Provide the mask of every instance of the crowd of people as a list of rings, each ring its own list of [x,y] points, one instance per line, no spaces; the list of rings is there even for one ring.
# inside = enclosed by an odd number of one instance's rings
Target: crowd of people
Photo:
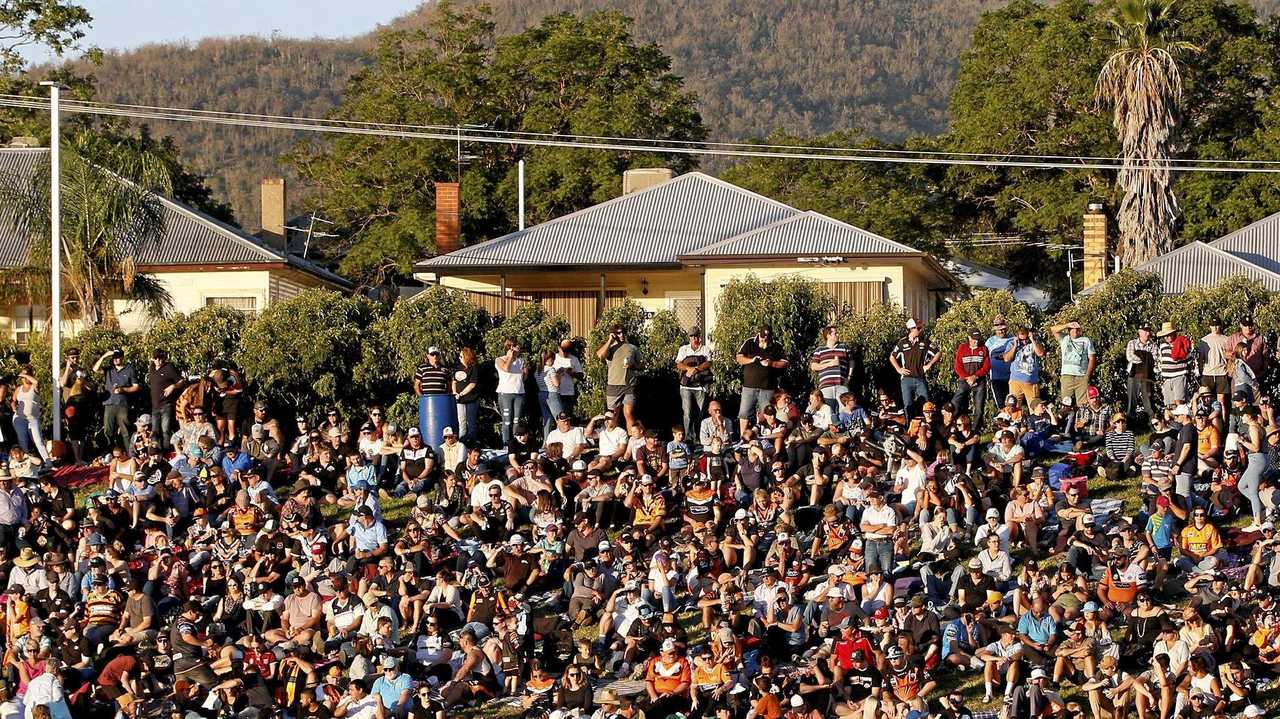
[[[1266,390],[1274,350],[1245,316],[1230,336],[1217,318],[1206,329],[1142,325],[1126,349],[1124,397],[1100,392],[1098,353],[1080,322],[1050,327],[1048,337],[998,318],[955,347],[941,347],[916,318],[887,352],[897,386],[851,386],[854,357],[833,326],[824,329],[808,362],[813,390],[795,395],[779,386],[793,358],[766,325],[735,348],[713,348],[695,327],[671,362],[679,378],[679,420],[645,427],[659,399],[637,390],[644,357],[620,326],[580,357],[572,342],[530,349],[510,338],[493,364],[496,388],[483,381],[475,351],[430,349],[412,377],[416,396],[452,395],[459,419],[433,444],[418,426],[397,427],[376,404],[349,418],[333,407],[272,408],[232,366],[185,376],[159,350],[141,372],[116,349],[85,367],[72,349],[60,378],[66,446],[44,440],[39,383],[28,367],[5,389],[7,461],[0,470],[5,676],[0,685],[0,717],[164,717],[168,719],[437,719],[467,710],[556,717],[770,719],[957,719],[974,716],[1172,719],[1263,716],[1261,695],[1280,669],[1280,565],[1274,468],[1280,467],[1280,422]],[[79,500],[53,470],[77,462],[100,464],[106,485]],[[584,366],[603,363],[605,410],[579,417]],[[732,352],[742,384],[738,396],[716,396],[711,368],[717,352]],[[952,363],[957,391],[931,387],[940,362]],[[1058,353],[1056,384],[1042,370],[1048,353]],[[481,426],[485,403],[497,408],[495,428]]]

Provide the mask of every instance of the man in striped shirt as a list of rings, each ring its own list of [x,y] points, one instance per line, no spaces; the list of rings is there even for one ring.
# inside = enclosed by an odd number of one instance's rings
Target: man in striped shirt
[[[969,404],[971,396],[974,404],[972,411],[973,427],[980,433],[985,412],[988,379],[991,369],[991,360],[989,351],[983,341],[982,334],[975,328],[970,331],[968,341],[958,347],[955,354],[954,369],[958,382],[958,387],[952,401],[958,413],[963,414],[969,411]]]
[[[1117,413],[1112,420],[1112,431],[1106,434],[1104,443],[1105,448],[1101,459],[1105,469],[1106,476],[1112,480],[1132,474],[1136,468],[1134,463],[1136,451],[1135,439],[1133,433],[1127,429],[1127,423],[1124,414]]]
[[[1172,322],[1164,322],[1157,334],[1158,344],[1158,370],[1161,381],[1162,400],[1166,409],[1180,403],[1187,402],[1189,398],[1189,381],[1193,373],[1195,356],[1188,338],[1173,327]]]
[[[838,329],[834,326],[827,326],[822,331],[823,344],[813,352],[810,363],[810,369],[817,374],[817,383],[826,404],[836,413],[840,411],[839,400],[841,395],[848,392],[848,380],[850,372],[850,361],[851,355],[847,347],[838,342]]]

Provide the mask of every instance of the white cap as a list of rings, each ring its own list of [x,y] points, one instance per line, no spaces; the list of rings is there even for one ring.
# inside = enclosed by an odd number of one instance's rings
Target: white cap
[[[791,697],[790,702],[790,706],[794,708],[804,707],[804,700],[801,695],[797,694]]]
[[[743,519],[747,518],[748,514],[747,510],[744,508],[740,508],[735,511],[734,518],[736,520]]]
[[[842,576],[845,572],[845,568],[841,565],[836,564],[829,567],[827,571],[828,575],[833,576]]]
[[[1256,704],[1249,704],[1243,711],[1243,717],[1260,717],[1264,716],[1264,710]]]
[[[837,586],[831,586],[827,591],[826,596],[830,599],[838,598],[842,598],[844,595],[840,588]]]
[[[1189,416],[1191,412],[1189,404],[1184,403],[1177,405],[1172,411],[1173,416]]]
[[[986,518],[1000,518],[1000,512],[996,508],[992,507],[987,510],[985,514]]]
[[[915,318],[907,319],[906,326],[907,329],[914,329],[919,326]]]
[[[1037,667],[1032,672],[1030,676],[1032,680],[1047,678],[1049,677],[1043,668]]]
[[[421,436],[420,431],[417,427],[410,427],[406,433],[406,437]]]
[[[511,545],[521,545],[525,544],[525,540],[521,534],[517,533],[511,536],[508,543]]]
[[[605,540],[600,542],[597,547],[598,551],[606,551],[612,549],[612,545],[609,541]]]
[[[449,426],[445,426],[442,431],[442,436],[454,436],[455,432],[453,428]]]
[[[585,471],[587,467],[586,463],[580,459],[573,462],[571,469],[574,471]]]
[[[662,652],[674,652],[676,649],[676,644],[673,638],[667,638],[662,642],[661,649]]]

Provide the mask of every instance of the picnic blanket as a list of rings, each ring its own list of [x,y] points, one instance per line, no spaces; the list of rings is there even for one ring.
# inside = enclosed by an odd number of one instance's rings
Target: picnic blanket
[[[76,489],[97,483],[105,482],[109,474],[108,468],[104,466],[97,467],[85,465],[71,465],[61,467],[54,471],[54,475],[59,485],[72,489]]]

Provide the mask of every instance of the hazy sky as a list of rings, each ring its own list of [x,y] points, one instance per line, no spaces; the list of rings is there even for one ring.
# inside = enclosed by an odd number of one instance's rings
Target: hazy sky
[[[197,40],[208,37],[251,34],[269,36],[274,30],[287,37],[347,37],[364,33],[418,6],[422,0],[78,0],[94,18],[85,43],[107,49],[133,48],[146,43],[184,40]],[[35,63],[51,58],[46,49],[33,49],[25,55]]]

